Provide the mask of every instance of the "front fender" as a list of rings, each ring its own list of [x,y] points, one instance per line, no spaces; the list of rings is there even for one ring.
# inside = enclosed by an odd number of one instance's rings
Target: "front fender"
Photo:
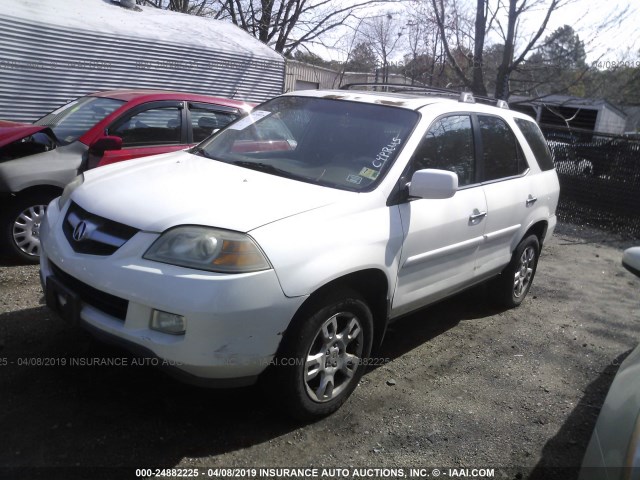
[[[49,151],[0,163],[0,192],[9,193],[16,193],[33,186],[42,185],[49,185],[62,188],[75,177],[82,163],[83,155],[87,147],[77,141],[75,143]]]
[[[349,207],[342,202],[319,209],[290,217],[259,228],[250,232],[265,252],[275,270],[285,295],[292,297],[309,295],[327,283],[349,274],[367,269],[377,269],[384,272],[388,281],[388,298],[392,298],[395,287],[399,261],[403,239],[401,220],[397,206],[388,207],[382,202],[380,207],[375,208],[353,205]]]

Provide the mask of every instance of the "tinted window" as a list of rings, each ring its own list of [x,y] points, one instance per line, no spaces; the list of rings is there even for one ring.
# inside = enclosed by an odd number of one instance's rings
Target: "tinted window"
[[[228,112],[222,112],[211,109],[200,108],[191,106],[190,108],[192,129],[193,129],[193,141],[197,143],[202,141],[217,130],[224,128],[231,122],[236,119],[239,115]]]
[[[527,168],[526,162],[521,152],[515,136],[505,121],[498,117],[480,115],[478,118],[482,143],[483,151],[484,170],[483,181],[487,181],[519,175],[524,172]]]
[[[545,139],[537,124],[532,121],[516,118],[515,121],[518,126],[525,137],[534,154],[539,165],[542,170],[550,170],[554,168],[552,157]]]
[[[176,107],[160,107],[146,110],[136,114],[130,117],[110,131],[110,134],[123,138],[123,147],[153,145],[181,144],[181,110]]]
[[[431,126],[414,154],[411,174],[417,170],[430,168],[452,171],[458,175],[459,186],[475,183],[475,168],[473,135],[470,116],[464,115],[456,115],[439,119]]]

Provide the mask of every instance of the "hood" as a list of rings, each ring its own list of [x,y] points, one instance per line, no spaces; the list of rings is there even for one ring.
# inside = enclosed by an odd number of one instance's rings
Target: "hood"
[[[43,130],[49,130],[49,127],[36,125],[0,120],[0,148],[11,143]]]
[[[160,232],[177,225],[203,225],[243,232],[247,232],[266,224],[306,211],[318,208],[357,194],[305,183],[232,165],[183,152],[175,152],[126,162],[92,170],[85,173],[85,183],[72,194],[73,201],[89,212],[145,231]]]

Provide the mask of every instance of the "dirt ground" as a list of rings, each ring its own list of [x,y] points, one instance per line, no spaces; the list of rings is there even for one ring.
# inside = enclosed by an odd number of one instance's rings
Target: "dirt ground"
[[[392,324],[379,356],[390,361],[366,373],[352,397],[336,414],[312,424],[293,423],[274,412],[265,393],[255,388],[229,391],[201,389],[180,384],[149,366],[69,366],[70,359],[129,358],[125,352],[101,345],[81,331],[70,328],[44,307],[36,267],[0,265],[0,478],[69,478],[72,472],[84,478],[135,478],[134,469],[186,467],[352,467],[496,468],[496,478],[575,478],[596,418],[619,363],[639,341],[640,282],[620,265],[622,250],[632,244],[597,231],[562,224],[543,251],[534,284],[524,305],[512,311],[496,311],[487,301],[484,285]],[[128,467],[121,471],[107,467]]]

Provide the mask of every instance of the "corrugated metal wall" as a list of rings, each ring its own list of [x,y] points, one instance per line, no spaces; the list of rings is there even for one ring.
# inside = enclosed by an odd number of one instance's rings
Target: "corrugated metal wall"
[[[99,90],[126,88],[147,88],[184,91],[227,97],[259,103],[283,92],[285,63],[273,59],[230,54],[185,45],[144,41],[137,38],[126,38],[85,31],[63,29],[40,23],[30,23],[7,16],[0,19],[0,119],[31,122],[53,109],[76,97]]]

